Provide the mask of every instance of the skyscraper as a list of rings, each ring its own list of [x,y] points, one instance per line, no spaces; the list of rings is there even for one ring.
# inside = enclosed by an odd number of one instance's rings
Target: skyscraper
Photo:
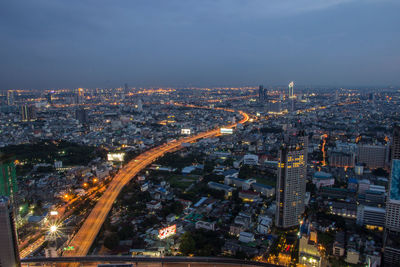
[[[0,196],[5,196],[9,197],[12,201],[14,200],[14,196],[17,191],[17,186],[16,171],[13,157],[4,155],[5,154],[0,153]]]
[[[49,105],[52,105],[52,101],[53,99],[52,98],[53,92],[50,92],[46,94],[46,99]]]
[[[75,116],[76,120],[78,120],[81,124],[85,124],[88,123],[88,117],[87,110],[86,110],[82,108],[77,108],[75,112]]]
[[[17,240],[17,236],[14,219],[12,205],[8,197],[0,196],[0,266],[11,267],[15,267],[20,265],[18,246]]]
[[[24,105],[22,106],[21,107],[21,120],[24,121],[32,121],[36,119],[36,111],[34,106],[32,105]]]
[[[264,90],[263,85],[260,85],[259,88],[258,96],[259,98],[259,102],[262,103],[264,102],[265,98],[264,94]]]
[[[294,98],[294,83],[295,82],[291,81],[288,86],[289,96],[289,98]]]
[[[391,172],[389,182],[389,193],[387,198],[386,207],[385,229],[384,238],[384,262],[385,266],[400,266],[400,126],[395,126],[392,139],[391,168]]]
[[[14,91],[10,90],[8,90],[7,93],[7,105],[11,106],[14,105],[14,100],[15,102],[14,95]]]
[[[304,203],[306,184],[307,160],[307,155],[308,139],[304,131],[300,131],[293,135],[287,135],[280,149],[279,154],[278,175],[276,192],[277,210],[275,217],[275,224],[277,227],[286,228],[299,225],[301,215],[304,211]]]
[[[129,92],[128,84],[126,82],[124,85],[124,93],[126,94],[130,93]]]
[[[83,88],[78,88],[76,91],[76,96],[75,94],[76,99],[75,101],[77,105],[85,104],[84,103],[84,92]]]
[[[400,126],[395,126],[393,132],[392,142],[391,151],[391,158],[394,159],[400,159]]]

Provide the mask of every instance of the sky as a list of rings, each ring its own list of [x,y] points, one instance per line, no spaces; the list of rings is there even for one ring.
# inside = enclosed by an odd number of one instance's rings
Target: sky
[[[297,85],[310,86],[400,86],[400,1],[396,0],[67,0],[0,0],[0,89],[33,88],[37,89],[90,87],[118,87],[126,83],[133,87],[183,87],[254,86],[261,84],[272,86],[287,84],[293,80]]]

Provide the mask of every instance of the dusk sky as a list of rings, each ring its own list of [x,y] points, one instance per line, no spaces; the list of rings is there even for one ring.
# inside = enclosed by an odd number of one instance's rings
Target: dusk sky
[[[88,0],[70,1],[46,0],[7,0],[0,2],[0,89],[32,88],[117,87],[127,83],[131,86],[238,86],[263,84],[267,86],[287,84],[292,79],[297,85],[312,86],[377,86],[400,85],[400,0],[179,0],[132,0],[122,1]]]

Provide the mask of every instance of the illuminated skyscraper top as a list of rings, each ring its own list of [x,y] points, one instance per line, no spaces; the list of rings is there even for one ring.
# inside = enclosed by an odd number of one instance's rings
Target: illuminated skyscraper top
[[[289,92],[289,98],[293,98],[294,96],[294,83],[295,82],[291,81],[288,86]]]
[[[287,135],[279,151],[278,176],[276,190],[276,194],[277,210],[275,216],[275,225],[279,227],[286,228],[296,226],[298,225],[302,214],[304,211],[304,201],[306,188],[307,170],[307,160],[308,138],[304,131],[300,131],[294,135]]]
[[[10,90],[8,91],[7,92],[7,105],[11,106],[14,105],[14,91]]]

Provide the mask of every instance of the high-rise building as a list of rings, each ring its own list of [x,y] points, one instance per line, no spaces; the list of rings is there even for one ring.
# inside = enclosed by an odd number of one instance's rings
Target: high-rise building
[[[0,196],[0,266],[11,267],[16,267],[20,265],[18,245],[17,240],[17,236],[14,219],[14,214],[12,204],[8,197]]]
[[[137,104],[137,108],[138,112],[142,112],[143,110],[143,103],[141,99],[139,99]]]
[[[124,93],[126,94],[130,93],[129,92],[128,84],[126,82],[124,85]]]
[[[357,149],[357,162],[365,164],[368,168],[383,168],[386,166],[386,162],[387,146],[381,145],[374,145],[358,144]]]
[[[54,93],[50,92],[46,94],[46,100],[50,106],[51,104],[52,106],[52,101],[53,99],[52,98],[53,94]]]
[[[304,131],[300,131],[293,135],[287,135],[279,151],[278,177],[277,181],[276,194],[277,210],[275,220],[275,224],[277,227],[286,228],[299,225],[301,215],[304,211],[304,204],[306,185],[308,138]]]
[[[261,85],[260,84],[258,93],[259,101],[260,103],[264,103],[265,98],[263,85]]]
[[[391,159],[400,159],[400,126],[395,126],[393,132],[392,142],[391,147]]]
[[[335,92],[335,101],[339,101],[339,92],[337,89]]]
[[[9,197],[13,202],[14,198],[15,193],[16,195],[17,190],[17,186],[16,171],[13,157],[0,153],[0,196],[5,196]]]
[[[391,152],[391,172],[389,182],[389,191],[386,204],[385,231],[384,236],[384,262],[385,266],[400,266],[400,126],[395,126],[393,133]]]
[[[84,92],[83,88],[79,88],[76,90],[75,99],[76,97],[75,101],[77,105],[85,104],[84,103]]]
[[[87,110],[82,108],[77,108],[75,112],[75,116],[76,120],[78,120],[81,124],[85,124],[88,123],[88,117]]]
[[[11,106],[14,105],[15,100],[14,97],[14,91],[10,90],[8,90],[7,93],[7,105]]]
[[[289,93],[288,91],[289,95],[289,98],[293,98],[294,96],[294,83],[295,82],[291,81],[288,86],[288,89]]]
[[[24,105],[22,106],[21,107],[21,120],[24,121],[32,121],[36,119],[36,111],[34,106],[32,105]]]

